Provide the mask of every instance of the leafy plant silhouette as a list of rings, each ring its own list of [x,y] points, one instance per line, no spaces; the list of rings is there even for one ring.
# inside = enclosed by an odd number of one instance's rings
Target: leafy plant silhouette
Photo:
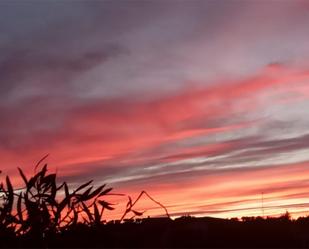
[[[1,231],[7,230],[8,231],[13,231],[15,230],[15,226],[13,224],[18,221],[14,215],[12,214],[14,198],[14,191],[9,177],[7,175],[6,180],[6,188],[3,183],[0,183],[0,193],[3,193],[0,197],[1,202],[0,211],[0,217]]]
[[[112,193],[113,188],[108,187],[104,184],[96,188],[92,184],[92,180],[81,185],[71,192],[67,183],[65,182],[58,186],[55,173],[48,173],[47,164],[40,167],[41,164],[48,155],[36,163],[34,176],[28,179],[22,170],[18,168],[19,173],[24,182],[24,187],[18,189],[14,189],[9,177],[6,177],[5,184],[0,183],[0,231],[2,234],[7,233],[12,233],[17,236],[28,235],[32,236],[43,241],[46,236],[70,229],[80,223],[90,226],[98,226],[104,223],[102,220],[104,210],[115,210],[114,205],[103,199],[108,195],[125,195]],[[141,216],[146,211],[140,212],[134,209],[135,204],[145,195],[165,210],[167,217],[169,215],[165,207],[160,203],[154,200],[146,191],[142,191],[134,202],[130,196],[125,211],[120,220],[121,223],[129,213],[133,213],[132,219],[136,216]]]

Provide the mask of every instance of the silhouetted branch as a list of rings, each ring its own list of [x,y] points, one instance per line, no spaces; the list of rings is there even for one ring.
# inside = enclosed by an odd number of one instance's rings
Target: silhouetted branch
[[[144,195],[146,195],[150,200],[158,205],[162,208],[163,208],[165,212],[167,217],[170,218],[170,216],[165,206],[160,203],[150,196],[145,190],[141,191],[139,195],[133,203],[132,200],[130,196],[128,196],[129,200],[127,204],[127,205],[126,209],[124,213],[120,219],[120,221],[123,221],[125,217],[128,213],[132,211],[134,213],[134,217],[137,216],[142,216],[145,211],[140,213],[132,209],[137,203],[141,198]]]

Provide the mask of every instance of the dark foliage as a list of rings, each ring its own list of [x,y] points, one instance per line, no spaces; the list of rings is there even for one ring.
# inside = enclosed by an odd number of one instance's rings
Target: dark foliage
[[[105,210],[115,210],[115,206],[103,199],[109,195],[124,195],[112,193],[113,188],[109,188],[104,184],[96,188],[92,184],[92,180],[81,185],[72,191],[66,182],[59,185],[56,180],[56,174],[52,173],[48,174],[47,165],[40,166],[46,156],[39,161],[35,167],[35,172],[40,167],[39,171],[35,173],[29,180],[21,169],[17,168],[25,186],[15,190],[8,176],[6,178],[4,183],[0,183],[0,247],[23,247],[27,246],[34,247],[48,247],[53,244],[56,237],[61,240],[62,236],[74,232],[77,234],[80,229],[99,229],[105,222],[102,218]],[[144,195],[163,208],[169,218],[167,210],[163,205],[156,201],[146,192],[143,190],[134,202],[130,196],[124,213],[119,221],[120,224],[126,220],[131,220],[137,216],[142,216],[145,211],[141,212],[134,209],[135,205],[140,199]],[[128,214],[134,214],[130,219],[126,219]]]

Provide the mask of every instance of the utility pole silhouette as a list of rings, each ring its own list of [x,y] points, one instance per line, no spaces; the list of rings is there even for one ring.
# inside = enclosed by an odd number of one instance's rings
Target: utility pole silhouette
[[[261,202],[262,216],[264,219],[264,192],[262,192],[261,195]]]

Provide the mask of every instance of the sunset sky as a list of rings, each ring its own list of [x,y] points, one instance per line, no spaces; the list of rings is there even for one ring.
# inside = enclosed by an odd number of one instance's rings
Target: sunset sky
[[[295,215],[309,215],[309,2],[296,0],[268,1],[153,0],[93,1],[64,0],[60,1],[0,0],[0,152],[2,176],[9,174],[18,186],[20,182],[17,167],[21,167],[30,175],[36,162],[48,153],[47,161],[51,171],[57,171],[59,177],[74,186],[91,179],[97,184],[108,183],[116,192],[129,194],[135,198],[143,189],[165,205],[174,217],[186,214],[198,216],[230,217],[252,215],[271,215],[282,214],[287,210]],[[165,213],[146,200],[141,205],[141,210],[148,209],[147,215],[159,215]],[[120,207],[126,200],[117,200]]]

